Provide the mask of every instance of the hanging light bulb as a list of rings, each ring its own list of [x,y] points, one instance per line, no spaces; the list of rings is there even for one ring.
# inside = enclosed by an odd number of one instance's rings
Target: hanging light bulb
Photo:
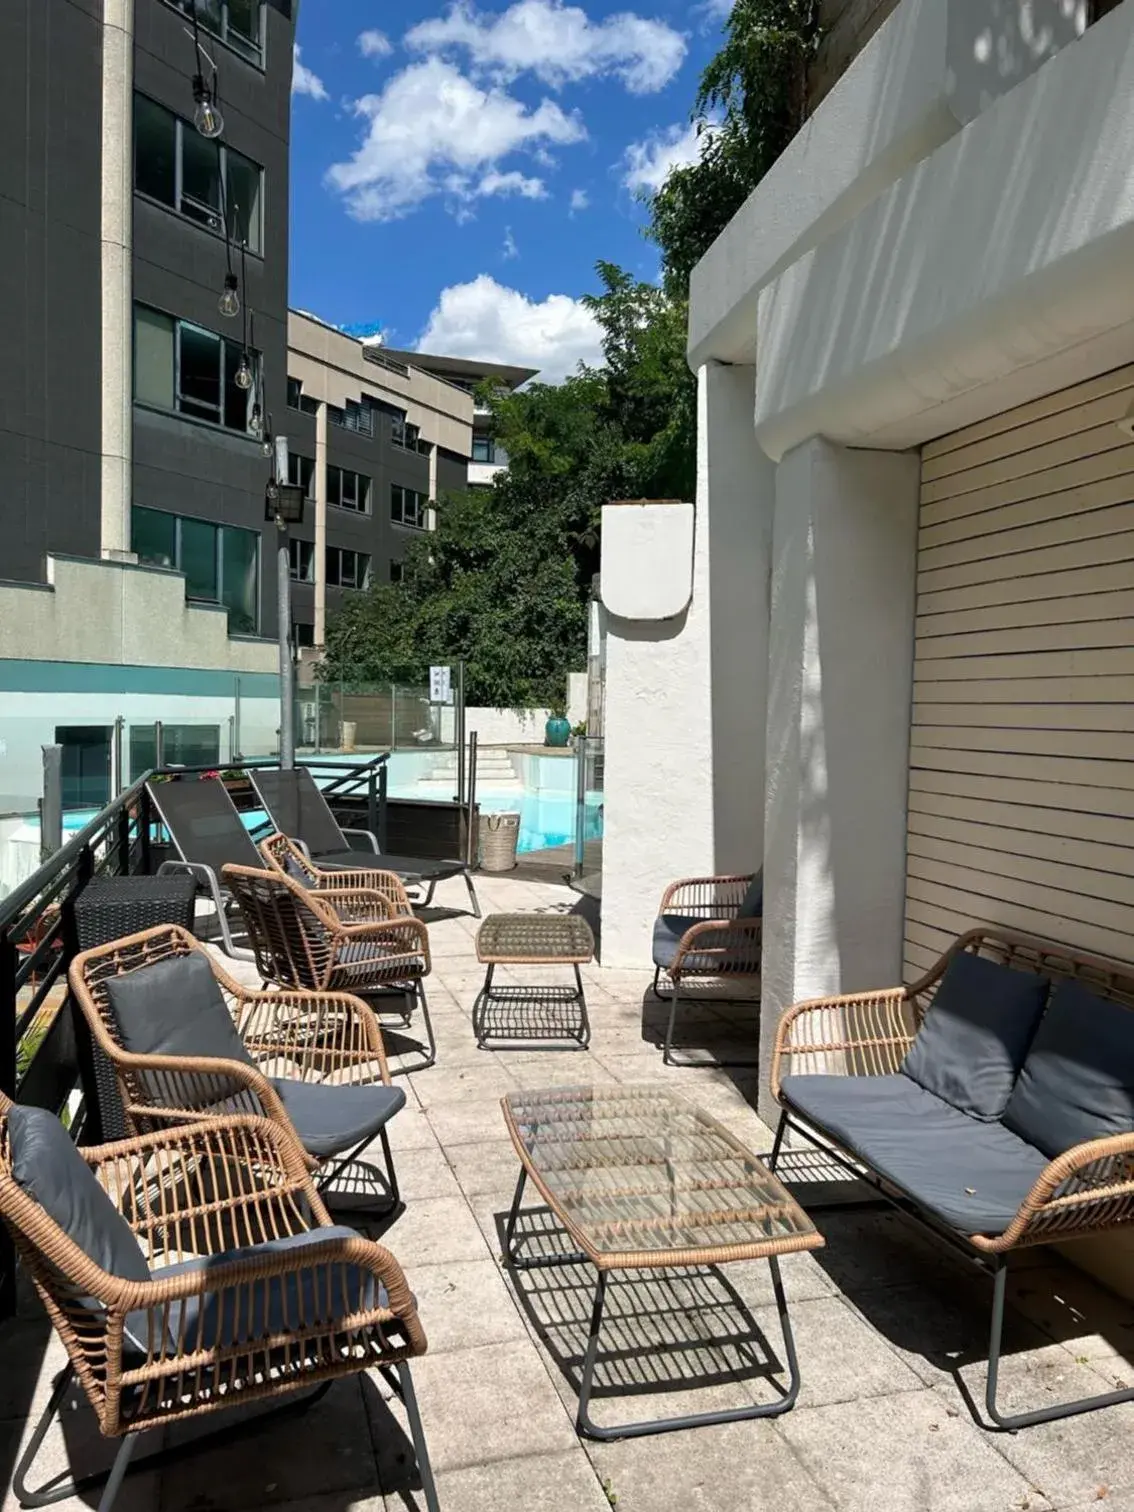
[[[225,128],[222,115],[202,74],[197,72],[193,80],[193,96],[196,103],[194,114],[194,124],[199,134],[207,139],[219,138]]]
[[[242,352],[240,363],[234,376],[234,381],[239,388],[246,391],[252,387],[253,375],[249,362],[247,352]]]
[[[218,301],[218,308],[221,315],[227,318],[234,318],[240,313],[239,287],[236,275],[228,272],[225,277],[223,291]]]

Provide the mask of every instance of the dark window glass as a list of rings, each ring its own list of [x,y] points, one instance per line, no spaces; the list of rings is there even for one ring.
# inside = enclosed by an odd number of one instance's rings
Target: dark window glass
[[[400,583],[403,579],[404,572],[403,563],[400,561],[391,561],[389,565],[390,575],[390,582],[394,584]]]
[[[302,381],[289,376],[287,380],[287,406],[299,410],[302,396]]]
[[[339,467],[329,464],[327,468],[327,496],[329,504],[340,505],[342,496],[342,474]]]
[[[491,436],[474,434],[472,442],[472,461],[483,463],[491,463],[495,461],[495,449],[493,440]]]
[[[64,809],[102,808],[110,799],[111,727],[93,726],[75,727],[55,727],[54,742],[62,747],[62,805]]]
[[[226,39],[236,50],[258,58],[260,50],[260,0],[227,0],[227,28]]]
[[[308,498],[313,497],[314,462],[312,458],[306,457],[293,452],[289,452],[288,459],[288,483],[302,485]]]
[[[215,140],[208,140],[194,130],[182,130],[182,183],[180,208],[183,214],[218,232],[223,231],[223,225],[219,146]]]
[[[137,555],[141,563],[171,569],[175,568],[177,555],[176,538],[176,516],[140,506],[133,506],[131,520],[131,548]]]
[[[391,486],[391,517],[396,522],[416,528],[425,528],[428,498],[418,491],[395,484]]]
[[[293,537],[289,541],[290,573],[292,578],[299,581],[310,582],[314,580],[314,547],[312,542],[300,540]]]
[[[171,207],[176,205],[176,120],[170,113],[144,96],[136,95],[135,100],[135,185],[139,191]]]
[[[180,323],[180,362],[179,407],[186,413],[215,421],[221,418],[221,372],[220,337],[198,327]]]
[[[180,550],[179,567],[186,577],[186,593],[189,598],[211,602],[219,602],[217,544],[218,527],[207,522],[189,518],[180,518]]]
[[[233,239],[236,244],[246,241],[249,249],[257,253],[261,252],[261,194],[262,174],[258,166],[230,148],[226,148],[225,155],[227,179],[227,192]]]
[[[314,646],[314,623],[302,622],[294,622],[293,627],[293,639],[296,646],[305,648]]]
[[[251,409],[258,387],[255,380],[257,360],[253,353],[248,355],[248,363],[253,373],[253,382],[250,388],[242,389],[236,381],[236,376],[244,356],[243,350],[237,343],[226,341],[224,345],[224,368],[225,374],[223,423],[227,428],[244,431],[248,429]]]
[[[163,754],[166,765],[179,766],[220,765],[220,727],[213,725],[176,725],[163,722]],[[139,725],[130,727],[129,738],[130,781],[135,781],[157,764],[156,731],[153,725]]]
[[[370,559],[369,555],[335,547],[328,547],[326,551],[326,582],[331,586],[360,589],[366,587],[369,575]]]
[[[258,533],[226,525],[221,531],[222,589],[221,600],[229,610],[229,632],[244,634],[254,633],[257,627],[258,579],[258,554],[259,538]]]

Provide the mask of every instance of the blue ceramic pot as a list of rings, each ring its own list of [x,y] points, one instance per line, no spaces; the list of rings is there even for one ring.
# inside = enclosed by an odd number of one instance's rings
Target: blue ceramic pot
[[[566,747],[569,741],[571,728],[569,721],[564,717],[551,716],[547,720],[545,726],[545,743],[551,747]]]

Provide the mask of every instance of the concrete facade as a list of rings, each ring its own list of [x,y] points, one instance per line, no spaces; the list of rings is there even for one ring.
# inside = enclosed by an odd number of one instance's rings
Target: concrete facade
[[[640,924],[615,923],[603,947],[647,959],[656,870],[618,851],[619,807],[633,804],[637,830],[676,828],[666,880],[691,870],[745,870],[741,849],[762,851],[766,896],[761,1042],[764,1069],[781,1010],[802,997],[901,980],[906,863],[905,840],[920,454],[923,443],[1132,361],[1134,318],[1129,271],[1134,240],[1134,8],[1011,1],[991,7],[966,0],[902,0],[881,25],[692,275],[688,356],[701,381],[697,551],[705,559],[680,636],[648,649],[612,628],[606,692],[608,733],[636,742],[639,766],[658,764],[642,796],[620,797],[635,762],[608,769],[603,921],[637,907]],[[645,688],[676,686],[668,710],[689,734],[685,788],[676,794],[667,746],[647,748],[633,721]],[[753,724],[766,705],[764,734]]]

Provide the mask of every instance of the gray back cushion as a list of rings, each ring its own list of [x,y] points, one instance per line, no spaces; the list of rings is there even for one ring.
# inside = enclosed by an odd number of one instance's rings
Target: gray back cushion
[[[984,1121],[998,1120],[1005,1110],[1042,1013],[1050,985],[1049,979],[1035,973],[1019,971],[963,950],[951,959],[917,1036],[902,1065],[901,1072],[963,1113]]]
[[[749,918],[761,918],[763,913],[763,873],[761,868],[755,875],[747,890],[739,908],[737,917],[742,919]]]
[[[126,1281],[150,1281],[150,1272],[138,1241],[58,1119],[43,1109],[15,1105],[7,1115],[13,1179],[101,1269]]]
[[[1084,1141],[1134,1130],[1134,1010],[1097,996],[1077,981],[1066,981],[1057,987],[1035,1036],[1002,1120],[1005,1126],[1051,1158]]]
[[[207,958],[196,951],[183,956],[170,958],[108,980],[105,988],[123,1047],[134,1054],[227,1059],[255,1065],[238,1032]],[[184,1106],[183,1092],[174,1090],[167,1074],[155,1072],[138,1077],[148,1094],[159,1101],[173,1100]],[[194,1106],[234,1095],[243,1085],[230,1078],[210,1080],[190,1102]]]

